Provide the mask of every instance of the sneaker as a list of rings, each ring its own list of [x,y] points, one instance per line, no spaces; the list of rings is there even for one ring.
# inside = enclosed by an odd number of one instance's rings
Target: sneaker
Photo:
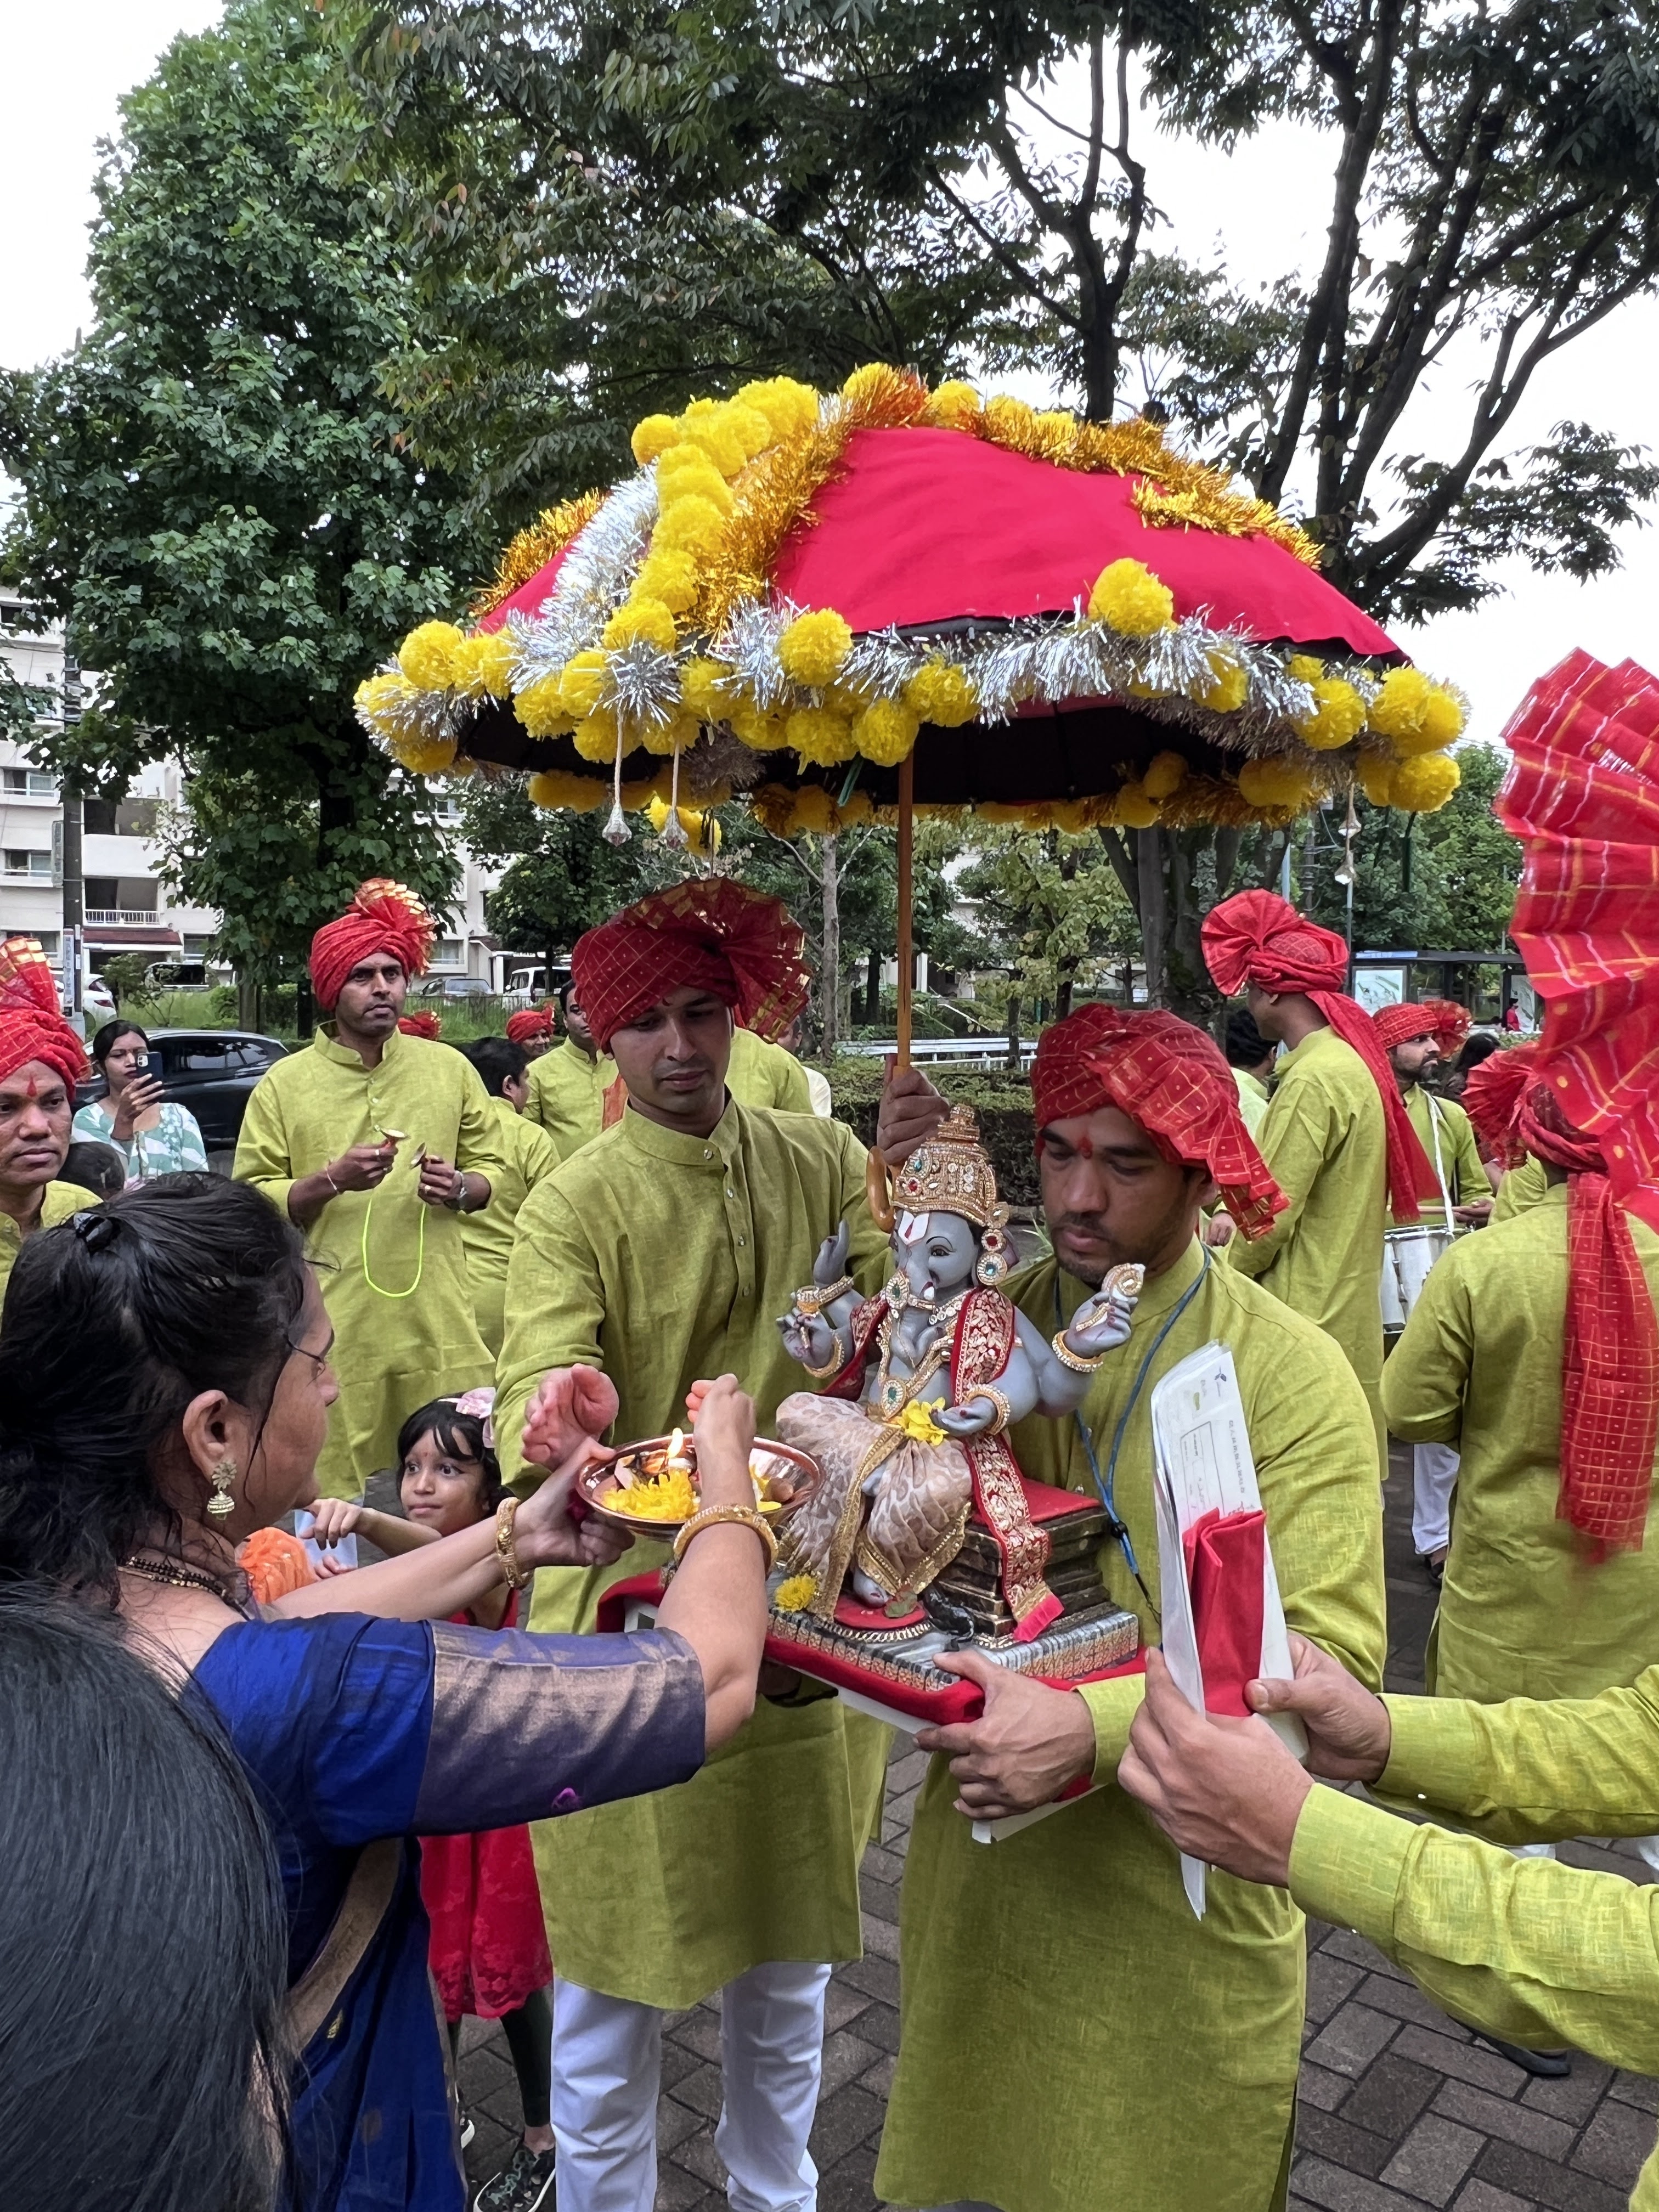
[[[553,2212],[556,2154],[551,2150],[537,2154],[520,2142],[506,2169],[483,2186],[474,2202],[473,2212]]]

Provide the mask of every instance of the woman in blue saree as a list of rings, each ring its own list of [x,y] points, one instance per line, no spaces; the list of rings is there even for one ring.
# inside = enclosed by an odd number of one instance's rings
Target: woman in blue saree
[[[0,1318],[0,1574],[28,1577],[115,1609],[137,1649],[214,1709],[255,1786],[277,1841],[289,1921],[290,2029],[298,2050],[283,2202],[307,2212],[462,2211],[465,2202],[441,2039],[430,1993],[414,1833],[470,1832],[535,1820],[684,1781],[751,1711],[764,1628],[766,1538],[748,1480],[753,1408],[728,1376],[705,1398],[696,1430],[705,1513],[652,1634],[581,1638],[471,1630],[444,1621],[487,1589],[542,1564],[591,1564],[617,1555],[613,1533],[568,1510],[580,1449],[529,1502],[413,1554],[253,1609],[234,1565],[235,1544],[308,1498],[333,1396],[330,1324],[295,1231],[257,1192],[208,1176],[161,1178],[28,1242],[15,1269]]]

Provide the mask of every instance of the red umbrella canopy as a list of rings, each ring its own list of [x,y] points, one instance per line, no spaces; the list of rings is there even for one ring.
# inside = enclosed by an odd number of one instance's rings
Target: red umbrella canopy
[[[917,804],[1042,824],[1285,822],[1322,794],[1359,782],[1377,802],[1430,808],[1455,789],[1462,701],[1409,665],[1384,632],[1316,573],[1316,550],[1299,529],[1210,469],[1172,451],[1149,422],[1096,425],[875,365],[828,398],[781,378],[637,426],[635,476],[545,514],[510,547],[471,631],[428,622],[360,693],[360,713],[409,767],[436,774],[469,759],[531,769],[531,796],[549,805],[641,805],[672,791],[716,802],[741,790],[769,826],[830,830],[892,805],[899,762],[912,758]]]

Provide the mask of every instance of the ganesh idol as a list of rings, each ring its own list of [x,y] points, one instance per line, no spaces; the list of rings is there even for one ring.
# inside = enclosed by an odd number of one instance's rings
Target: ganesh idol
[[[824,1480],[781,1530],[781,1557],[790,1575],[810,1583],[809,1615],[827,1623],[843,1596],[893,1619],[910,1608],[961,1549],[970,1515],[976,1514],[996,1540],[1004,1594],[1021,1643],[1039,1637],[1061,1611],[1043,1578],[1048,1539],[1033,1525],[1006,1429],[1031,1413],[1068,1419],[1079,1406],[1103,1358],[1127,1339],[1142,1269],[1115,1267],[1064,1330],[1047,1340],[998,1287],[1012,1264],[1006,1213],[971,1109],[959,1104],[896,1173],[890,1198],[895,1271],[878,1297],[862,1299],[847,1274],[847,1227],[821,1247],[813,1276],[780,1323],[786,1347],[823,1389],[791,1394],[778,1408],[777,1435],[817,1462]]]

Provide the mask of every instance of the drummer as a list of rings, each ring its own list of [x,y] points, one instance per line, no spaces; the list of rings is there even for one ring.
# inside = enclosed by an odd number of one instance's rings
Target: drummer
[[[1441,1195],[1421,1205],[1424,1226],[1443,1231],[1449,1206],[1453,1224],[1469,1229],[1485,1224],[1492,1214],[1495,1193],[1464,1108],[1425,1087],[1443,1064],[1455,1060],[1472,1024],[1468,1010],[1447,1000],[1385,1006],[1371,1015],[1378,1042],[1387,1054],[1413,1128],[1434,1165]],[[1413,1534],[1415,1552],[1432,1580],[1440,1581],[1449,1540],[1450,1499],[1458,1469],[1458,1454],[1448,1444],[1430,1442],[1414,1444]]]
[[[613,1054],[629,1101],[621,1118],[533,1188],[518,1215],[495,1419],[505,1474],[533,1480],[577,1432],[642,1440],[685,1421],[685,1394],[698,1379],[733,1370],[754,1395],[763,1425],[799,1378],[775,1325],[813,1273],[821,1241],[848,1224],[848,1270],[873,1290],[889,1255],[866,1203],[866,1151],[843,1123],[734,1103],[727,1079],[735,1021],[775,1032],[806,1001],[802,933],[778,902],[714,878],[655,893],[583,937],[572,953],[574,984],[599,1054]],[[651,2212],[656,2199],[656,2124],[663,2015],[720,1995],[724,2098],[714,2143],[732,2179],[732,2201],[760,2212],[791,2212],[815,2203],[816,2172],[807,2148],[820,2082],[824,1999],[832,1961],[860,1955],[858,1863],[880,1803],[889,1732],[790,1674],[769,1686],[750,1723],[690,1784],[619,1806],[575,1811],[532,1831],[556,1970],[552,2088],[560,2212]],[[666,1547],[643,1544],[607,1571],[543,1571],[532,1613],[535,1628],[592,1632],[605,1583],[662,1565]]]

